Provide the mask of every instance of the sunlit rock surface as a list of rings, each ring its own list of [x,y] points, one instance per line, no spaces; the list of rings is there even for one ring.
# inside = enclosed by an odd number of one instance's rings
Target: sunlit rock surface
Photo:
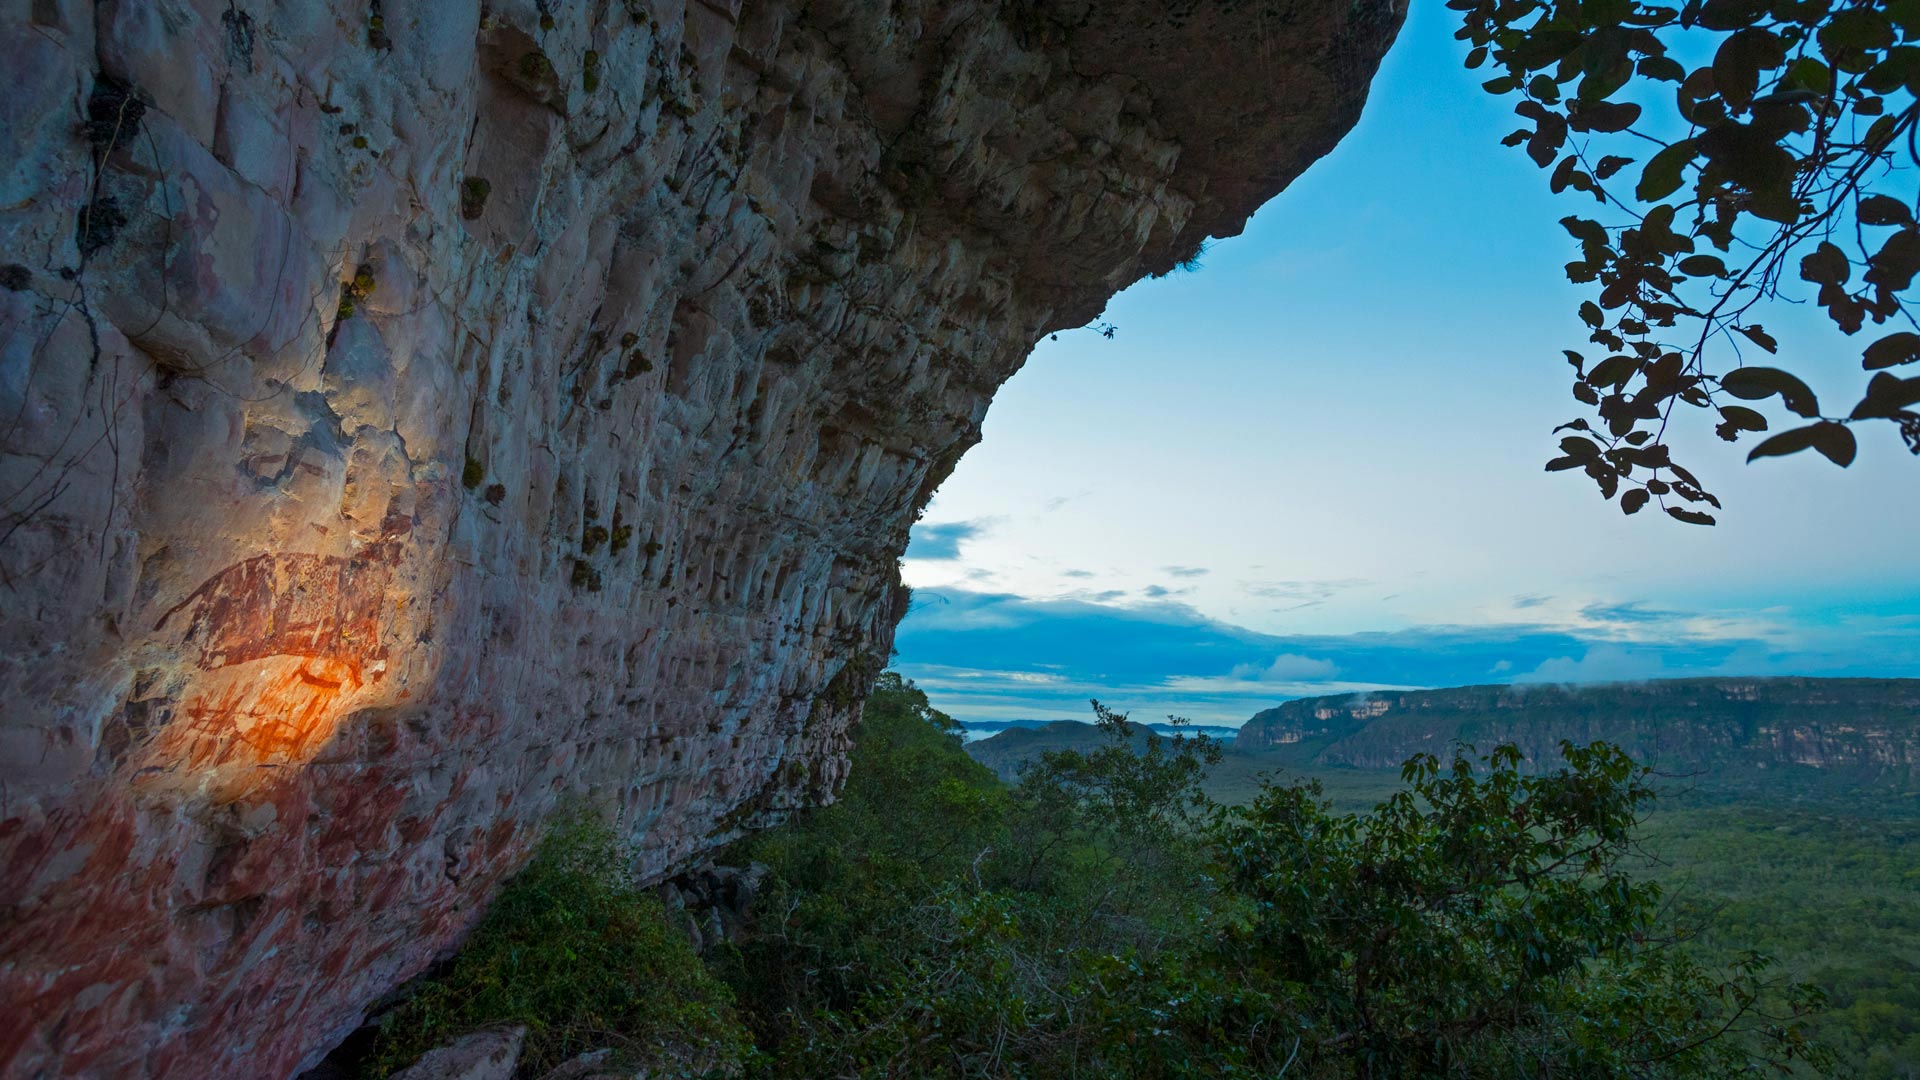
[[[11,1076],[281,1077],[318,1058],[376,999],[457,941],[570,792],[616,807],[655,878],[790,807],[830,798],[842,774],[845,734],[904,603],[895,568],[913,517],[978,433],[989,399],[1043,333],[1086,323],[1112,292],[1228,233],[1348,130],[1400,15],[1394,0],[1255,2],[896,0],[537,3],[533,0],[18,0],[0,13],[10,86],[0,100],[0,590],[0,1073]]]

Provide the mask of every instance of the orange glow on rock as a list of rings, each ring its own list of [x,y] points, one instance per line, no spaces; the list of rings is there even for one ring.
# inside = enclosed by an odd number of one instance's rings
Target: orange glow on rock
[[[412,526],[404,519],[389,519],[384,536],[349,557],[299,553],[260,554],[232,565],[209,579],[157,620],[155,631],[175,629],[197,672],[186,691],[178,718],[153,744],[149,763],[198,769],[235,765],[297,763],[311,757],[353,711],[373,703],[371,691],[386,675],[391,624],[411,599],[389,588]]]
[[[235,666],[201,682],[219,682],[184,704],[185,723],[179,726],[179,761],[194,769],[233,764],[274,763],[304,760],[333,734],[340,719],[352,710],[355,698],[365,686],[360,665],[342,658],[282,656]]]

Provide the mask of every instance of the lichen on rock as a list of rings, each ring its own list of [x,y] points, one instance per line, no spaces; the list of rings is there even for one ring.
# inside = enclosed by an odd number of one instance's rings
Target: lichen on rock
[[[352,16],[293,0],[44,0],[0,13],[13,87],[1,104],[0,477],[0,1006],[0,1071],[10,1075],[284,1077],[323,1053],[375,1000],[457,942],[569,792],[607,808],[640,843],[644,876],[663,878],[714,845],[836,791],[865,670],[886,653],[901,606],[896,566],[911,522],[978,433],[990,398],[1043,334],[1088,322],[1116,289],[1230,233],[1349,128],[1401,13],[1396,1],[1308,2],[711,0],[544,6],[525,0],[384,1]]]

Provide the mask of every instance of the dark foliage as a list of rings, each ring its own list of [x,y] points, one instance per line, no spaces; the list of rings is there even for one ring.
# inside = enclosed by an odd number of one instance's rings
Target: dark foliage
[[[1563,769],[1529,777],[1511,749],[1409,763],[1406,788],[1367,813],[1335,814],[1311,783],[1264,787],[1244,810],[1214,807],[1199,786],[1219,749],[1206,739],[1150,737],[1095,703],[1108,746],[1047,754],[1010,790],[965,758],[945,719],[909,684],[884,676],[859,734],[850,788],[840,803],[750,842],[741,853],[771,866],[759,925],[725,965],[766,1056],[756,1068],[765,1076],[1328,1077],[1717,1077],[1822,1064],[1803,1023],[1818,994],[1770,980],[1765,960],[1743,953],[1716,970],[1698,964],[1667,920],[1661,887],[1625,869],[1650,792],[1644,771],[1609,746],[1567,747]]]
[[[1582,471],[1629,515],[1654,504],[1679,521],[1711,525],[1719,502],[1673,454],[1667,436],[1682,407],[1711,415],[1717,435],[1729,441],[1762,435],[1747,460],[1813,451],[1844,468],[1856,458],[1858,425],[1888,423],[1920,455],[1920,378],[1891,371],[1920,360],[1920,327],[1905,301],[1920,262],[1914,183],[1920,115],[1920,6],[1909,0],[1690,0],[1674,6],[1636,0],[1448,0],[1463,15],[1469,67],[1494,66],[1487,90],[1520,98],[1514,110],[1527,124],[1506,138],[1550,173],[1553,190],[1585,192],[1599,202],[1598,218],[1571,215],[1561,222],[1581,246],[1567,277],[1594,290],[1578,311],[1604,356],[1565,352],[1576,376],[1571,393],[1594,413],[1570,422],[1549,471]],[[1852,350],[1870,376],[1853,406],[1825,407],[1800,377],[1781,367],[1746,362],[1780,347],[1757,319],[1770,301],[1796,299],[1804,290],[1846,336],[1874,325],[1875,340]],[[1773,402],[1773,418],[1743,402]]]
[[[612,1048],[617,1059],[637,1066],[695,1068],[695,1073],[736,1067],[748,1049],[725,986],[711,976],[654,895],[637,887],[628,876],[629,855],[603,824],[579,814],[557,824],[532,862],[504,888],[449,970],[417,987],[405,1002],[382,1019],[373,1049],[362,1069],[367,1077],[385,1077],[460,1034],[485,1027],[524,1025],[528,1031],[519,1074],[538,1077],[583,1052]]]
[[[1609,745],[1565,746],[1563,768],[1528,776],[1513,748],[1410,761],[1402,788],[1365,812],[1335,812],[1315,782],[1263,785],[1245,808],[1215,806],[1200,786],[1221,752],[1205,737],[1151,735],[1095,702],[1104,746],[1046,753],[1010,788],[965,755],[952,722],[898,675],[880,675],[857,734],[851,774],[840,801],[743,842],[730,855],[765,866],[750,928],[697,961],[658,905],[624,880],[625,856],[604,832],[565,827],[503,894],[461,957],[384,1022],[377,1064],[387,1069],[462,1030],[507,1022],[532,1029],[526,1076],[592,1046],[617,1046],[630,1060],[708,1074],[765,1077],[1325,1078],[1458,1077],[1701,1078],[1815,1072],[1826,1060],[1805,1034],[1816,993],[1770,980],[1765,960],[1741,951],[1710,969],[1680,939],[1658,883],[1627,869],[1651,790],[1644,770]]]

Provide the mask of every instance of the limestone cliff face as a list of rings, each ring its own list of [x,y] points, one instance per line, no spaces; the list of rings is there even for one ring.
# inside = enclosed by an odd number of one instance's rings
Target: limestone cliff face
[[[0,107],[0,923],[0,1074],[283,1077],[317,1056],[376,999],[456,941],[565,795],[616,809],[654,876],[837,786],[848,727],[902,607],[895,566],[911,521],[977,434],[989,399],[1042,333],[1085,323],[1115,290],[1229,233],[1349,128],[1400,15],[1397,0],[639,0],[562,3],[552,0],[17,0],[0,13],[10,86]]]

